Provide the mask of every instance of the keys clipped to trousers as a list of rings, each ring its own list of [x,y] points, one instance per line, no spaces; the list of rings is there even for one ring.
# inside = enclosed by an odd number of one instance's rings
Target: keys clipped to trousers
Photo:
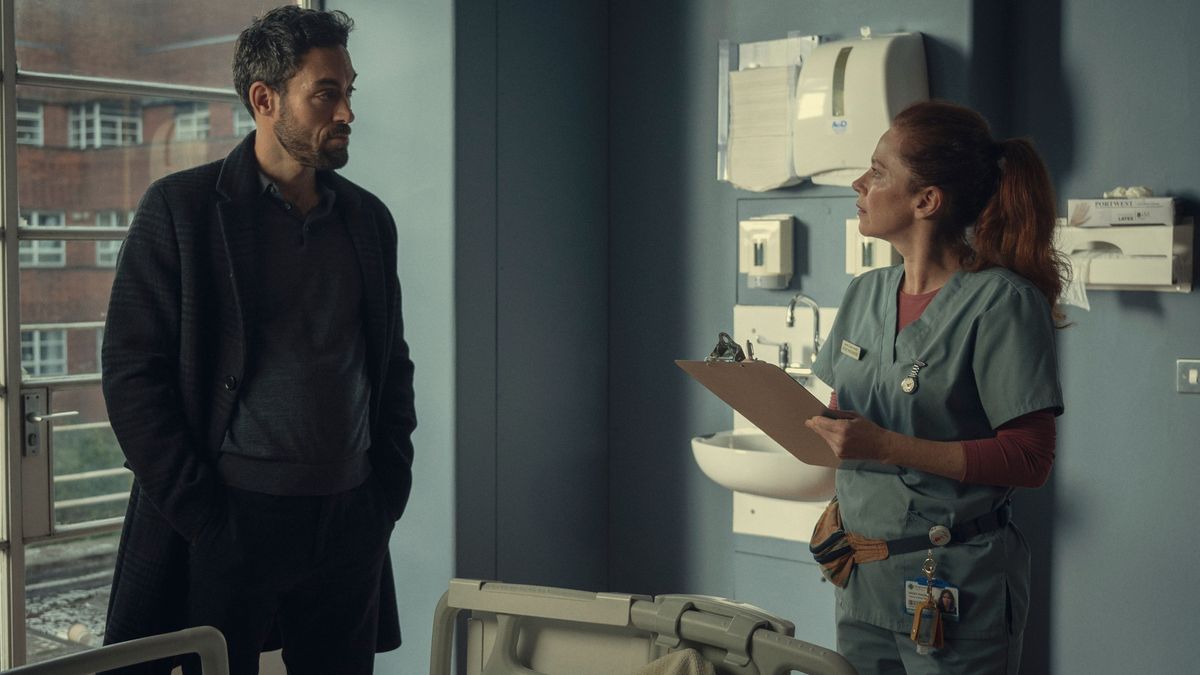
[[[925,599],[915,608],[913,625],[910,634],[910,638],[916,645],[917,654],[928,654],[943,647],[944,643],[943,621],[940,609],[933,596],[934,574],[936,570],[936,563],[930,548],[921,570],[925,574],[927,586]]]

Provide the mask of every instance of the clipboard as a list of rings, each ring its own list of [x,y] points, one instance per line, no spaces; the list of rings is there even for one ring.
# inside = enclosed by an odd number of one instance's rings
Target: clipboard
[[[744,358],[741,349],[723,332],[717,348],[706,360],[675,360],[677,365],[801,461],[813,465],[837,468],[842,462],[822,437],[805,426],[804,421],[813,416],[831,416],[828,408],[807,389],[777,366],[766,362]]]

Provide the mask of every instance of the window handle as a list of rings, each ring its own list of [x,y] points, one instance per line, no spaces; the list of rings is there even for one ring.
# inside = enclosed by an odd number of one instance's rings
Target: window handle
[[[40,423],[46,421],[79,415],[79,411],[65,411],[50,413],[30,413],[26,415],[26,420],[31,423]]]

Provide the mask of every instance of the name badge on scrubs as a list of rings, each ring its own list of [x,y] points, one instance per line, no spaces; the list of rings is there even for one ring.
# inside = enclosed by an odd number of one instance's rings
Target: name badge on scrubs
[[[841,347],[840,349],[841,353],[856,360],[861,360],[863,351],[861,347],[847,340],[843,339],[841,343]]]
[[[933,597],[943,618],[953,621],[959,620],[959,589],[950,585],[944,580],[935,578],[932,582],[933,590]],[[908,615],[914,615],[916,608],[924,602],[927,596],[929,582],[923,578],[905,580],[904,588],[905,610]]]

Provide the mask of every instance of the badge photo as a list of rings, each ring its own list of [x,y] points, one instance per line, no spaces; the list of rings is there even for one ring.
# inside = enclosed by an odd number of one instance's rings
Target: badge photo
[[[932,595],[935,602],[944,619],[957,621],[960,614],[959,589],[940,579],[934,579],[932,585]],[[905,580],[905,610],[908,615],[913,615],[916,609],[928,596],[929,591],[927,580],[922,578]]]

